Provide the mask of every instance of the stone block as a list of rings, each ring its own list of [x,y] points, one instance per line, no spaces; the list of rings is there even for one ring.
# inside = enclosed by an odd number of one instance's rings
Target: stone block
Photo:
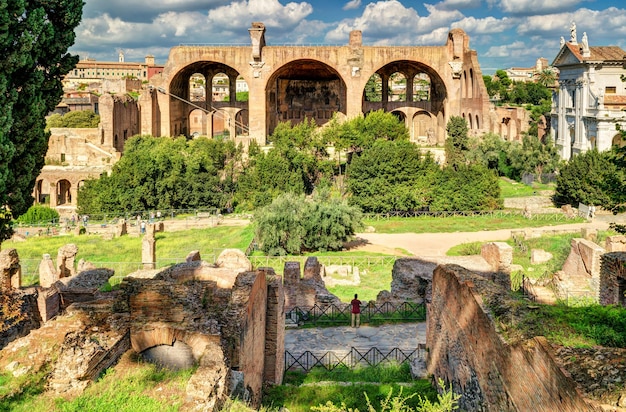
[[[553,255],[549,252],[547,252],[541,249],[532,249],[531,252],[531,264],[535,265],[537,264],[541,264],[545,263],[549,261],[553,258]]]
[[[303,279],[307,281],[311,281],[316,282],[323,283],[321,272],[321,265],[316,257],[312,256],[307,258],[304,268],[304,274]]]
[[[626,236],[622,235],[616,235],[614,236],[610,236],[606,238],[605,243],[605,248],[607,252],[626,252]]]
[[[201,261],[201,258],[200,251],[196,250],[189,252],[185,260],[187,263],[197,261]]]
[[[597,229],[595,228],[582,228],[581,230],[581,234],[582,238],[583,238],[590,241],[595,242],[597,238]]]
[[[301,275],[300,266],[300,262],[285,262],[283,273],[284,284],[286,285],[297,284],[300,280]]]
[[[513,256],[513,248],[505,242],[491,242],[482,245],[481,250],[481,255],[494,271],[506,273],[510,273]]]
[[[0,251],[0,291],[8,291],[12,289],[19,289],[21,286],[21,267],[19,261],[19,257],[16,249],[12,248]]]
[[[145,234],[142,240],[142,261],[144,269],[156,269],[156,241],[154,236],[154,232]]]
[[[60,294],[57,288],[38,288],[37,304],[42,322],[46,322],[51,319],[58,315],[60,311]]]
[[[221,252],[216,261],[216,265],[221,268],[224,268],[238,271],[238,273],[252,270],[252,265],[245,253],[238,249],[226,249]]]
[[[76,274],[76,270],[74,266],[76,256],[78,252],[78,247],[74,244],[66,244],[58,250],[57,261],[57,267],[60,279],[61,278],[72,276]]]
[[[53,284],[59,279],[58,273],[51,258],[49,254],[44,254],[41,262],[39,266],[39,283],[41,287],[45,288],[49,288]]]

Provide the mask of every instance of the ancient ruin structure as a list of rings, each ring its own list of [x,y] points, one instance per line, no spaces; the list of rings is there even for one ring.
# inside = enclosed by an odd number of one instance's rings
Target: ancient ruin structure
[[[611,252],[603,255],[601,259],[599,301],[601,305],[615,305],[626,306],[626,252]]]
[[[322,273],[323,267],[316,257],[308,257],[304,266],[304,273],[302,274],[299,262],[286,262],[284,266],[283,277],[285,297],[285,311],[288,312],[296,307],[305,308],[310,308],[316,305],[321,306],[327,306],[331,305],[338,306],[342,305],[341,300],[328,291],[322,278]]]
[[[13,248],[0,251],[0,293],[5,293],[14,289],[19,289],[21,286],[21,267],[19,261],[19,257],[16,249]]]
[[[172,48],[163,72],[151,78],[150,88],[142,93],[139,102],[141,109],[141,133],[156,136],[191,135],[192,127],[200,126],[200,134],[210,136],[224,132],[240,141],[255,140],[263,145],[279,122],[288,121],[298,123],[309,117],[319,125],[327,123],[335,113],[347,119],[379,109],[394,113],[407,123],[412,141],[426,141],[430,138],[437,143],[444,142],[446,122],[453,115],[466,117],[472,133],[489,130],[489,103],[476,53],[469,48],[469,37],[461,28],[450,31],[446,44],[441,46],[363,46],[361,31],[351,31],[349,42],[344,46],[270,46],[265,42],[265,25],[254,22],[250,30],[251,46],[217,46],[183,45]],[[193,76],[204,77],[204,84],[211,84],[217,74],[228,77],[229,101],[216,101],[206,96],[192,100],[190,80]],[[236,101],[236,80],[242,78],[248,84],[249,101]],[[366,86],[372,77],[382,84],[380,95],[372,96]],[[404,90],[398,90],[390,80],[400,75],[406,80]]]
[[[537,337],[519,342],[508,343],[497,331],[493,318],[495,311],[502,317],[507,309],[507,290],[459,266],[453,265],[437,266],[433,276],[432,300],[428,308],[427,324],[428,372],[450,384],[454,392],[461,395],[459,405],[461,409],[475,411],[552,411],[571,412],[598,411],[602,409],[589,403],[581,396],[574,381],[564,373],[555,359],[553,350],[545,338]]]

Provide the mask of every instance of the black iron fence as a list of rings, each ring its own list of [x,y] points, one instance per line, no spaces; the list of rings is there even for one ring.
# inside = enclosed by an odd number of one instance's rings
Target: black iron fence
[[[330,371],[340,367],[352,369],[358,366],[375,366],[386,363],[395,363],[400,364],[408,362],[412,362],[416,359],[425,360],[425,350],[421,344],[417,349],[406,349],[394,348],[386,350],[374,347],[367,349],[358,349],[351,347],[349,351],[341,353],[335,352],[316,353],[308,351],[298,354],[293,354],[287,351],[285,353],[285,371],[298,370],[307,372],[316,367],[322,367]]]
[[[360,319],[361,323],[383,323],[393,321],[404,322],[409,321],[422,322],[426,320],[426,306],[422,303],[403,302],[398,304],[393,304],[388,302],[379,305],[369,304],[362,306]],[[342,306],[330,305],[315,305],[312,307],[296,307],[286,313],[286,320],[292,323],[296,323],[300,325],[308,324],[317,325],[348,325],[351,321],[351,306],[347,304]]]

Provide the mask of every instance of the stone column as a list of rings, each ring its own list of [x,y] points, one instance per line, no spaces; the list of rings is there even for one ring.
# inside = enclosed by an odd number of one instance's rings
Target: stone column
[[[72,276],[76,274],[75,265],[75,258],[78,251],[78,247],[74,244],[67,244],[62,247],[58,250],[57,261],[58,274],[59,278],[67,277]]]
[[[142,241],[142,261],[144,269],[156,269],[156,240],[154,234],[154,225],[150,224],[152,225],[147,225],[147,230],[145,235]]]
[[[48,288],[57,281],[59,280],[59,275],[51,258],[50,254],[43,254],[43,258],[39,266],[39,282],[40,286],[44,288]]]
[[[0,291],[4,293],[9,291],[12,289],[19,289],[21,286],[21,267],[19,261],[19,257],[16,249],[11,248],[0,251]]]

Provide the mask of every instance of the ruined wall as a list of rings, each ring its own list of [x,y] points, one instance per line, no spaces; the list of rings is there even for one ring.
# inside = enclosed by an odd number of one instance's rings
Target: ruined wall
[[[265,358],[264,381],[269,384],[281,384],[284,375],[285,347],[284,343],[285,331],[284,291],[281,277],[275,275],[273,268],[264,268],[259,270],[263,272],[268,280],[267,305],[267,312],[265,338]]]
[[[493,315],[486,305],[506,306],[507,292],[493,283],[480,277],[459,266],[453,265],[436,267],[433,277],[432,301],[428,307],[427,326],[428,370],[433,376],[451,384],[454,391],[461,394],[460,407],[468,411],[543,411],[578,412],[595,410],[578,393],[574,382],[563,373],[556,362],[550,345],[542,338],[534,338],[515,345],[508,344],[498,333],[492,319]]]
[[[574,238],[571,242],[571,246],[570,253],[565,261],[561,271],[557,274],[559,281],[557,285],[560,293],[562,297],[571,296],[583,296],[584,293],[591,294],[594,298],[598,297],[600,286],[600,278],[601,256],[605,253],[605,249],[593,242],[582,238]]]
[[[310,308],[316,305],[323,306],[335,305],[338,306],[342,304],[340,300],[326,289],[321,272],[323,269],[316,257],[308,257],[305,263],[304,274],[302,275],[299,262],[286,262],[283,271],[283,278],[285,298],[285,311],[288,312],[296,307],[306,308]]]
[[[245,272],[238,275],[232,290],[231,306],[232,312],[235,316],[234,321],[238,323],[239,339],[236,343],[239,353],[237,359],[233,361],[232,367],[244,373],[244,385],[248,392],[250,404],[255,407],[260,406],[261,396],[265,366],[265,340],[268,290],[264,271],[255,272]],[[230,336],[236,339],[236,336]]]
[[[102,130],[102,144],[106,146],[115,148],[118,152],[123,153],[126,140],[135,135],[140,134],[140,123],[139,106],[137,101],[128,95],[116,96],[106,93],[100,96],[99,102],[101,121],[100,126]]]
[[[599,301],[601,305],[617,305],[626,306],[626,252],[612,252],[604,254],[601,258]]]

